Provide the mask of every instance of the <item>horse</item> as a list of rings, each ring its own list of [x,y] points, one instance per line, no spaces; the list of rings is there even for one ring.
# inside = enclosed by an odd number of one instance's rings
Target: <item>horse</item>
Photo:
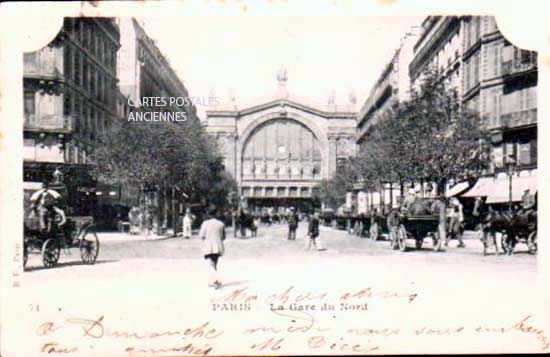
[[[510,255],[512,256],[515,245],[519,242],[525,242],[528,246],[529,253],[534,254],[537,250],[536,236],[537,226],[537,215],[536,210],[529,210],[525,211],[520,209],[519,211],[512,212],[508,214],[508,223],[509,225],[503,240],[503,249]]]
[[[477,228],[481,235],[481,240],[483,244],[483,255],[486,255],[489,245],[489,237],[492,238],[492,243],[495,249],[495,254],[500,255],[496,238],[496,233],[504,234],[507,230],[508,224],[506,217],[501,215],[489,208],[487,206],[482,198],[476,199],[472,213],[472,221],[475,227]]]

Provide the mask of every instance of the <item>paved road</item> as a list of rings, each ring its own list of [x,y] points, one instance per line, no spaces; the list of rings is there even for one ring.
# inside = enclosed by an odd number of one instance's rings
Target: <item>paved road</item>
[[[101,249],[97,264],[90,266],[81,264],[76,249],[69,254],[62,254],[59,267],[51,269],[41,269],[40,256],[31,256],[28,269],[23,275],[22,297],[20,303],[29,306],[40,303],[42,313],[57,319],[79,316],[94,317],[105,316],[105,324],[125,324],[126,329],[139,327],[146,330],[151,321],[161,321],[159,325],[177,328],[187,324],[204,322],[205,316],[219,328],[224,329],[227,340],[216,344],[216,353],[335,353],[331,349],[307,350],[307,339],[311,334],[295,337],[294,348],[288,344],[278,351],[259,351],[247,349],[247,345],[239,345],[242,349],[227,349],[235,339],[244,337],[236,334],[256,321],[295,324],[273,313],[263,299],[291,289],[292,298],[310,300],[318,305],[325,302],[340,305],[339,295],[363,291],[374,292],[374,296],[353,299],[358,303],[368,302],[368,311],[351,314],[340,310],[332,314],[314,313],[316,321],[331,326],[331,335],[325,336],[340,343],[338,332],[350,325],[358,327],[386,327],[399,326],[405,335],[396,339],[370,339],[385,352],[464,352],[467,346],[485,346],[482,352],[538,351],[539,345],[535,337],[491,333],[477,334],[474,329],[481,324],[491,327],[510,326],[526,316],[540,316],[541,305],[536,257],[526,253],[526,247],[518,246],[519,253],[513,256],[483,256],[480,242],[470,233],[463,249],[456,248],[456,241],[444,252],[436,252],[428,248],[403,252],[391,250],[387,241],[372,241],[351,236],[344,232],[322,227],[321,235],[326,251],[305,251],[305,224],[300,224],[296,241],[286,241],[286,226],[260,227],[258,237],[242,239],[229,234],[226,244],[227,254],[220,260],[221,278],[224,285],[219,291],[207,287],[206,264],[200,253],[200,242],[195,235],[191,240],[176,238],[146,240],[142,237],[100,233]],[[218,301],[239,289],[260,298],[252,304],[250,313],[219,313],[212,310],[212,301]],[[456,335],[443,336],[437,341],[425,339],[420,342],[421,350],[411,349],[416,337],[405,332],[428,325],[436,327],[465,327],[463,339]],[[88,348],[98,353],[102,347],[94,339]],[[27,311],[23,321],[32,321],[32,313]],[[355,336],[352,341],[367,342],[366,338]],[[36,351],[35,343],[28,342],[29,351]],[[252,336],[245,339],[252,346]],[[325,298],[318,297],[328,292]],[[410,302],[410,296],[417,296]]]
[[[536,257],[527,253],[526,245],[519,244],[516,248],[516,253],[513,257],[503,256],[494,256],[494,252],[491,248],[488,256],[482,256],[482,245],[474,232],[467,232],[465,236],[466,248],[457,248],[457,242],[453,240],[443,253],[432,251],[432,241],[426,238],[422,250],[415,250],[413,240],[408,240],[408,252],[391,251],[389,241],[382,239],[375,241],[350,235],[343,231],[322,226],[321,241],[326,250],[318,252],[304,252],[307,241],[306,233],[307,225],[301,222],[295,242],[286,240],[287,229],[285,225],[261,226],[257,237],[240,238],[233,238],[232,229],[228,229],[228,238],[226,242],[227,252],[225,259],[229,260],[246,258],[267,259],[274,257],[293,259],[304,256],[334,257],[354,256],[365,259],[376,259],[383,263],[391,264],[398,260],[414,261],[430,263],[441,263],[446,265],[461,264],[476,264],[494,266],[513,264],[529,270],[535,269]],[[201,242],[196,235],[189,240],[181,238],[164,238],[156,237],[149,239],[143,236],[133,236],[123,233],[98,233],[101,246],[98,261],[121,261],[136,258],[196,259],[201,257],[200,250]],[[77,249],[62,252],[60,265],[76,263],[80,260]],[[39,256],[31,256],[28,265],[30,269],[39,268],[41,264]]]

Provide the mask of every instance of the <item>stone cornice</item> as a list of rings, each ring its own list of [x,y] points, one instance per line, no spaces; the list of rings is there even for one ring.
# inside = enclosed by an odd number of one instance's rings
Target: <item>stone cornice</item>
[[[356,112],[339,111],[329,112],[307,106],[287,99],[277,99],[261,104],[239,110],[210,110],[205,112],[208,117],[217,117],[222,116],[238,118],[250,114],[279,106],[281,107],[281,116],[286,116],[283,114],[288,112],[284,106],[288,106],[297,109],[329,119],[333,118],[336,119],[351,119],[355,120],[356,116]]]

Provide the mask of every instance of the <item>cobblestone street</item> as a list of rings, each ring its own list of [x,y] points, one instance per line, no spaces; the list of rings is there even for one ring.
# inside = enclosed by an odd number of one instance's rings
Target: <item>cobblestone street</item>
[[[361,239],[342,230],[336,230],[322,226],[321,243],[327,250],[306,252],[307,238],[306,234],[307,223],[303,222],[299,225],[296,242],[286,240],[287,225],[260,226],[257,237],[251,237],[249,230],[246,238],[234,238],[232,228],[227,228],[226,255],[223,259],[229,262],[235,259],[264,259],[269,260],[275,258],[280,262],[285,260],[294,261],[298,258],[313,258],[358,257],[356,259],[373,260],[382,264],[393,265],[400,261],[438,263],[450,266],[460,266],[473,264],[490,267],[513,264],[515,268],[522,267],[529,271],[536,269],[536,257],[527,253],[527,245],[517,244],[514,256],[494,256],[494,249],[490,247],[488,256],[482,256],[482,245],[475,232],[469,231],[465,233],[466,248],[457,248],[457,242],[453,240],[443,253],[432,251],[432,241],[426,237],[423,247],[419,252],[414,249],[414,240],[407,240],[408,250],[404,252],[390,250],[390,242],[382,238],[375,242],[365,238]],[[200,259],[201,241],[196,237],[197,231],[189,241],[181,237],[167,238],[156,236],[140,236],[123,233],[99,233],[100,247],[98,262],[123,262],[128,259],[136,258],[143,259]],[[80,260],[79,250],[62,251],[60,262],[60,266],[78,264]],[[28,265],[30,270],[41,267],[40,257],[31,255]]]
[[[322,227],[321,235],[324,251],[305,251],[306,223],[300,223],[296,241],[286,241],[286,225],[261,227],[257,237],[235,238],[229,228],[225,254],[219,264],[222,288],[217,290],[207,287],[207,266],[200,254],[200,241],[195,234],[189,241],[180,237],[142,240],[146,237],[114,233],[100,233],[101,247],[96,265],[82,265],[76,248],[69,254],[62,253],[59,266],[51,269],[42,268],[39,254],[32,256],[23,277],[22,306],[41,305],[42,313],[55,319],[81,316],[92,318],[105,315],[105,324],[113,322],[111,316],[126,316],[121,324],[142,325],[154,320],[167,329],[207,319],[220,328],[226,328],[225,339],[237,338],[236,321],[253,325],[253,319],[285,325],[315,318],[316,324],[327,324],[335,331],[346,326],[348,308],[365,309],[369,311],[353,311],[353,327],[361,321],[367,326],[387,327],[398,326],[402,330],[420,328],[428,322],[435,327],[453,327],[456,320],[470,332],[488,320],[492,326],[509,326],[539,310],[542,302],[537,292],[536,256],[526,253],[526,247],[518,246],[518,253],[513,256],[482,255],[481,244],[471,232],[466,235],[466,248],[458,249],[454,240],[445,252],[433,252],[428,241],[421,251],[413,250],[414,241],[409,241],[410,249],[405,252],[391,250],[388,241],[373,241],[350,236],[345,232]],[[299,303],[294,308],[305,308],[303,304],[309,303],[319,307],[325,302],[339,308],[330,316],[320,311],[297,316],[298,320],[293,320],[271,310],[266,297],[283,296],[286,292]],[[527,349],[537,351],[539,347],[534,337],[520,336],[508,340],[495,333],[467,334],[469,343],[482,344],[494,352],[516,350],[519,345],[511,342],[523,341]],[[422,351],[433,351],[460,352],[467,348],[462,343],[451,343],[453,337],[444,335],[433,346],[427,338]],[[385,351],[403,352],[409,337],[405,335],[397,339],[390,337],[377,341]],[[294,336],[296,346],[282,351],[303,351],[304,340]],[[233,309],[251,309],[250,314],[245,311],[216,311],[227,301],[237,304],[225,304]],[[337,296],[355,295],[342,306]],[[253,300],[248,304],[240,305],[249,298]],[[244,345],[242,352],[250,351]],[[369,342],[364,336],[361,343]]]

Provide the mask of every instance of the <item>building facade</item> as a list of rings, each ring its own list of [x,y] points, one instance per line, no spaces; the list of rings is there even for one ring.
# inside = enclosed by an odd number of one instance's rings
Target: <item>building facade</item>
[[[336,105],[331,95],[326,106],[312,103],[309,100],[292,96],[286,91],[286,71],[278,73],[279,89],[276,94],[257,102],[240,106],[233,101],[207,112],[207,130],[216,139],[224,157],[225,169],[232,174],[238,183],[241,196],[247,199],[248,205],[254,208],[269,207],[273,208],[298,207],[308,208],[315,193],[315,188],[322,179],[328,179],[335,171],[339,164],[356,153],[355,131],[356,127],[356,115],[352,103],[341,107]]]
[[[190,121],[198,121],[197,111],[187,89],[165,56],[158,47],[153,39],[148,35],[140,22],[134,18],[125,17],[116,19],[120,30],[121,47],[118,53],[118,65],[120,96],[120,111],[125,113],[123,120],[130,120],[130,113],[136,114],[149,112],[166,113],[182,113],[181,121],[175,121],[167,122],[166,125],[184,125]],[[177,222],[175,218],[182,210],[183,199],[167,192],[166,188],[154,187],[149,187],[140,192],[143,188],[130,186],[126,190],[126,195],[131,199],[132,205],[143,207],[153,216],[153,228],[158,234],[168,227],[177,228]],[[152,97],[163,98],[166,105],[147,105],[143,99]],[[169,98],[181,98],[184,104],[178,106],[174,102],[171,106]],[[136,123],[136,125],[148,125],[143,123]],[[186,187],[181,188],[186,191]]]
[[[53,172],[58,168],[63,172],[65,181],[69,185],[68,214],[77,215],[117,215],[116,210],[136,205],[140,196],[139,188],[129,186],[122,183],[105,183],[97,180],[92,173],[91,155],[95,147],[103,144],[103,135],[121,120],[128,120],[130,113],[142,111],[182,111],[189,120],[197,120],[196,109],[191,101],[186,102],[186,106],[146,107],[139,105],[141,97],[188,97],[187,90],[157,46],[135,19],[127,18],[120,19],[95,17],[91,18],[65,18],[62,29],[53,41],[42,49],[24,55],[24,177],[27,193],[40,187],[41,182],[52,179]]]
[[[161,97],[165,98],[174,97],[189,98],[188,91],[166,58],[157,46],[154,40],[150,38],[138,21],[133,18],[118,18],[117,22],[120,29],[121,39],[121,46],[118,56],[119,87],[121,92],[130,102],[135,110],[170,112],[185,112],[187,120],[198,120],[196,108],[192,101],[187,101],[184,106],[168,105],[160,107],[142,105],[140,98],[149,97]]]
[[[102,135],[117,118],[116,100],[118,91],[117,82],[117,52],[120,45],[119,31],[114,18],[65,18],[62,29],[52,42],[38,51],[24,54],[24,180],[26,189],[36,189],[43,180],[50,180],[55,169],[62,171],[69,187],[69,204],[70,214],[90,215],[95,206],[97,181],[90,174],[90,155],[94,147],[101,144]]]
[[[381,120],[385,112],[394,105],[410,98],[410,80],[408,67],[413,57],[413,47],[418,38],[419,32],[419,27],[413,27],[402,37],[400,45],[384,68],[371,90],[368,96],[357,115],[357,142],[359,151],[365,146],[369,146],[369,135],[371,128]],[[378,207],[382,205],[395,205],[399,198],[400,191],[397,185],[387,184],[379,190],[372,192],[363,192],[363,188],[361,184],[357,182],[356,186],[357,196],[353,196],[352,205],[360,206],[359,202],[365,201],[366,205],[372,207]]]
[[[509,177],[518,176],[512,194],[514,201],[518,200],[526,187],[536,191],[537,143],[537,97],[538,69],[536,52],[523,50],[513,45],[504,38],[498,28],[495,18],[491,16],[430,16],[425,19],[419,39],[414,47],[414,57],[409,67],[413,86],[422,79],[422,71],[429,66],[438,70],[446,80],[451,81],[457,88],[464,105],[478,112],[483,117],[483,125],[491,132],[490,149],[492,158],[489,173],[495,177],[494,187],[501,187],[503,193],[492,192],[490,201],[497,203],[509,201],[507,182]]]
[[[394,104],[406,100],[410,97],[410,80],[408,67],[413,55],[413,46],[418,37],[419,27],[413,27],[404,35],[401,41],[400,46],[395,52],[390,60],[384,68],[360,110],[357,116],[357,142],[359,146],[368,145],[367,137],[370,129],[379,121],[384,112]]]

